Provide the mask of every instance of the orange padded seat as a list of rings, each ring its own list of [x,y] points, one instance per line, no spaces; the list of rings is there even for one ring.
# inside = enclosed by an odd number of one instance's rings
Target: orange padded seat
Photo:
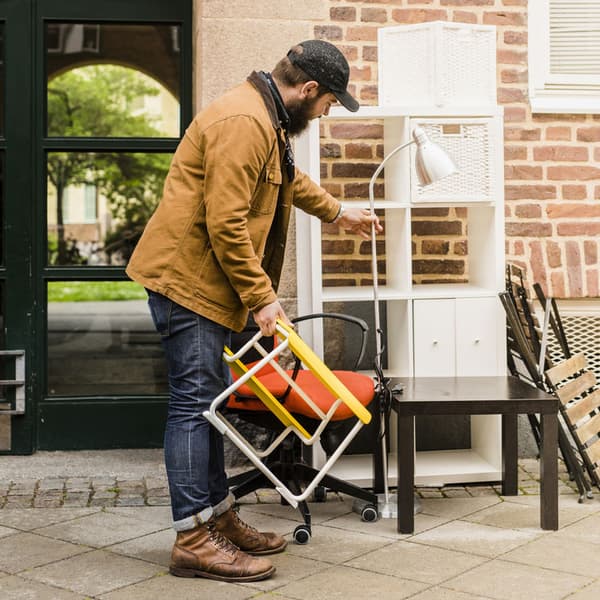
[[[309,396],[318,407],[326,413],[336,399],[314,375],[310,370],[299,370],[296,381],[301,389]],[[374,381],[367,375],[346,371],[333,371],[334,375],[340,380],[363,406],[369,405],[374,396]],[[226,405],[230,408],[264,412],[269,409],[258,399],[254,395],[247,385],[242,385],[237,391],[237,395],[232,395]],[[286,409],[293,414],[298,414],[315,419],[320,419],[311,408],[292,387],[283,403]],[[289,384],[275,371],[263,375],[264,369],[258,373],[257,379],[277,398],[282,397]],[[349,419],[355,415],[346,404],[342,403],[337,409],[332,418],[333,421]],[[288,375],[292,376],[292,371],[287,371]]]

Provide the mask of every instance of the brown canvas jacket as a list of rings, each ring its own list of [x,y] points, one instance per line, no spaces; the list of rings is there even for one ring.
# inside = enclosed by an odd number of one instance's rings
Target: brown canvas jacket
[[[149,289],[164,295],[191,310],[236,331],[245,326],[249,310],[255,311],[274,301],[282,267],[290,213],[293,205],[325,221],[334,220],[340,203],[297,169],[293,182],[289,182],[281,163],[284,145],[284,134],[280,127],[274,102],[266,84],[255,72],[245,82],[234,88],[202,110],[187,129],[173,157],[160,204],[149,221],[126,269],[130,278]]]

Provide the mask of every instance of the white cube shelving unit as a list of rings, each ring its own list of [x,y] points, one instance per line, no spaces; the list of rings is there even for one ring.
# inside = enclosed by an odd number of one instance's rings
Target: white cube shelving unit
[[[385,219],[385,258],[385,283],[379,285],[379,299],[385,315],[386,376],[460,376],[505,375],[505,318],[498,297],[504,282],[504,222],[502,109],[495,104],[495,27],[462,26],[435,23],[428,26],[406,26],[407,36],[397,27],[380,30],[380,82],[386,102],[379,106],[362,107],[356,114],[335,106],[327,121],[381,123],[385,155],[408,139],[417,124],[453,157],[460,172],[424,189],[418,184],[413,166],[413,146],[400,152],[387,163],[383,173],[384,195],[374,203]],[[417,29],[419,42],[426,46],[435,40],[434,67],[428,64],[438,78],[453,77],[452,73],[439,73],[440,44],[448,48],[467,43],[466,56],[480,45],[485,58],[472,58],[477,63],[493,64],[493,95],[486,80],[475,83],[482,86],[478,105],[456,103],[462,96],[450,94],[440,103],[427,92],[419,105],[390,101],[404,99],[403,93],[414,83],[401,72],[409,61],[399,59],[406,40],[412,38],[410,58],[419,54],[413,34]],[[414,284],[412,255],[413,211],[434,207],[458,207],[467,216],[468,254],[468,274],[466,283]],[[502,471],[500,418],[496,416],[472,416],[469,448],[417,452],[415,481],[419,486],[500,480]],[[299,211],[297,215],[297,248],[299,313],[318,312],[340,303],[355,303],[365,311],[373,310],[373,290],[371,286],[323,287],[321,263],[321,223]],[[306,134],[297,140],[296,151],[299,166],[319,182],[320,174],[319,123],[312,123]],[[331,473],[364,486],[372,485],[372,460],[370,455],[342,456]],[[317,351],[323,353],[323,332],[315,325],[300,332]],[[389,465],[389,485],[395,485],[395,439],[392,431]],[[369,207],[368,199],[344,201],[346,205]],[[387,82],[398,80],[397,89]],[[432,76],[422,72],[423,82]],[[392,42],[397,43],[395,59]]]

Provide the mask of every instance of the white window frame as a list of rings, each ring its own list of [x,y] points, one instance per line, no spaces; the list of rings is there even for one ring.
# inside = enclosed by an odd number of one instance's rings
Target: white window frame
[[[561,113],[594,114],[600,113],[600,74],[552,73],[550,59],[550,4],[559,0],[530,0],[528,32],[529,36],[529,94],[532,113]],[[562,1],[563,10],[568,9],[569,2]],[[600,28],[600,16],[597,24]],[[582,3],[573,2],[574,5]]]

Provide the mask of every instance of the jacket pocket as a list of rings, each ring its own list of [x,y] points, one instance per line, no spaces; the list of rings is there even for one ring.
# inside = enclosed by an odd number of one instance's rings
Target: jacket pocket
[[[170,321],[173,303],[170,299],[162,295],[147,289],[148,297],[148,304],[151,316],[156,329],[160,336],[164,338],[170,336]]]
[[[282,175],[281,170],[278,166],[272,165],[268,165],[265,169],[264,173],[259,181],[254,195],[251,201],[250,212],[257,214],[270,214],[274,212],[282,182]]]

